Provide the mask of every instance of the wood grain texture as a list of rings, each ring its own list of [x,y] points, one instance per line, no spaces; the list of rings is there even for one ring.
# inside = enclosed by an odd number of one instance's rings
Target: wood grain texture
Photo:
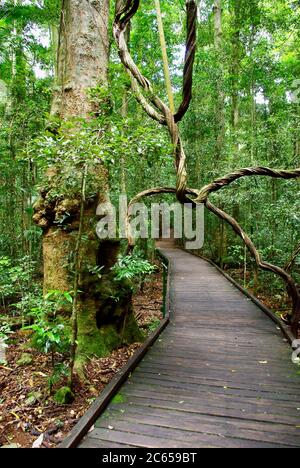
[[[278,326],[256,305],[232,284],[215,268],[207,262],[181,250],[173,248],[167,243],[161,245],[164,254],[169,258],[172,268],[169,280],[171,322],[120,390],[120,403],[111,403],[95,423],[95,429],[84,438],[80,447],[122,447],[126,446],[151,448],[168,447],[272,448],[278,447],[295,448],[300,446],[300,378],[297,367],[291,362],[291,349]]]

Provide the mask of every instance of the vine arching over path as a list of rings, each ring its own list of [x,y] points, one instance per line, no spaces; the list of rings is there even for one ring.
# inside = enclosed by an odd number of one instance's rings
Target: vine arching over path
[[[174,146],[174,150],[177,180],[176,188],[159,187],[147,190],[139,194],[132,200],[130,205],[144,197],[165,193],[174,193],[180,203],[203,204],[211,212],[231,226],[243,241],[259,267],[278,276],[285,281],[288,293],[292,301],[293,306],[292,323],[292,331],[297,337],[299,327],[300,315],[300,293],[292,276],[285,270],[262,260],[258,251],[249,237],[235,219],[209,201],[209,195],[229,185],[240,178],[252,176],[265,176],[273,178],[291,179],[300,178],[300,168],[289,170],[276,170],[264,167],[244,168],[218,179],[198,190],[187,188],[187,160],[180,134],[178,124],[183,118],[188,110],[192,97],[193,70],[196,48],[197,6],[194,0],[186,1],[187,19],[187,33],[186,50],[183,80],[183,95],[182,102],[177,112],[173,114],[170,109],[154,92],[151,83],[141,72],[130,54],[125,36],[127,25],[138,11],[140,4],[140,0],[127,0],[125,6],[117,13],[113,28],[114,37],[119,51],[120,58],[130,77],[133,91],[138,101],[150,117],[159,123],[167,126]]]

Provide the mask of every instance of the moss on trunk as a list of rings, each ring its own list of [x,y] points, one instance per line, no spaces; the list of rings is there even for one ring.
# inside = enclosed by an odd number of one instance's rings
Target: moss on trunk
[[[78,343],[76,367],[79,373],[83,363],[92,356],[101,357],[108,356],[113,350],[124,344],[129,344],[142,341],[144,337],[139,329],[134,316],[132,305],[132,283],[124,281],[121,283],[116,281],[111,270],[117,259],[119,251],[120,243],[116,241],[102,241],[97,237],[96,230],[97,219],[96,212],[98,204],[105,200],[105,189],[102,193],[93,197],[89,197],[85,207],[84,218],[83,236],[80,252],[79,304],[78,323]],[[55,199],[52,198],[53,187],[58,188],[59,172],[52,172],[47,187],[41,191],[41,196],[35,206],[35,221],[44,230],[43,243],[44,269],[44,291],[45,295],[49,290],[72,291],[73,283],[73,259],[79,224],[79,198],[72,200],[64,198],[63,194]],[[105,188],[106,173],[103,167],[99,167],[99,179]],[[70,309],[62,311],[66,317],[70,316]]]
[[[79,294],[77,369],[81,368],[83,362],[90,356],[106,356],[120,344],[141,341],[143,337],[136,323],[132,309],[130,285],[120,285],[115,282],[110,270],[118,255],[118,244],[111,242],[101,243],[96,234],[96,212],[98,204],[106,201],[108,189],[108,175],[101,161],[94,157],[90,158],[94,165],[87,170],[87,186],[85,192],[84,223],[79,256],[80,263]],[[54,133],[58,132],[59,120],[65,121],[64,131],[79,134],[81,119],[88,121],[101,112],[101,103],[89,98],[90,91],[100,86],[107,87],[108,82],[109,34],[109,0],[98,2],[87,0],[87,7],[83,9],[81,0],[67,0],[62,3],[62,11],[58,52],[57,81],[53,96],[52,113],[55,125]],[[45,186],[41,191],[41,196],[35,207],[34,221],[43,229],[44,281],[44,291],[55,290],[72,291],[74,283],[74,251],[78,236],[82,195],[81,187],[83,162],[81,153],[79,163],[73,162],[69,171],[66,171],[68,159],[47,170]],[[99,279],[99,267],[104,267],[101,273],[106,275]],[[78,154],[77,140],[75,140],[75,154]],[[68,145],[72,144],[72,138],[67,138]],[[64,311],[67,318],[70,311]],[[86,161],[90,160],[87,153]]]

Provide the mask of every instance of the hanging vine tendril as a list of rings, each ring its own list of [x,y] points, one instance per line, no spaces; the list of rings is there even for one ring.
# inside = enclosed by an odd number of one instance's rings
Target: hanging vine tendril
[[[257,266],[265,271],[271,272],[280,277],[286,284],[288,293],[292,301],[293,307],[292,324],[292,332],[297,336],[300,318],[300,295],[297,285],[289,272],[289,265],[285,270],[262,260],[260,254],[251,240],[235,219],[214,205],[209,200],[209,195],[230,185],[237,180],[245,177],[262,176],[274,178],[281,178],[286,180],[300,178],[300,168],[290,170],[277,170],[264,167],[244,168],[222,177],[203,187],[199,190],[187,188],[187,161],[179,131],[178,124],[184,117],[189,108],[192,97],[193,70],[196,48],[197,6],[194,0],[186,1],[187,21],[187,33],[185,62],[183,76],[183,84],[182,101],[175,116],[168,107],[154,92],[151,82],[141,72],[129,52],[125,35],[127,25],[138,11],[140,4],[140,0],[127,0],[123,9],[119,10],[114,22],[113,33],[119,52],[120,58],[130,78],[133,92],[141,106],[150,117],[162,125],[167,126],[174,146],[174,153],[177,179],[176,188],[160,187],[147,190],[136,195],[130,203],[129,210],[131,206],[142,198],[167,193],[174,193],[181,203],[192,203],[194,207],[198,204],[204,204],[208,210],[231,226],[235,233],[240,237],[255,260]]]

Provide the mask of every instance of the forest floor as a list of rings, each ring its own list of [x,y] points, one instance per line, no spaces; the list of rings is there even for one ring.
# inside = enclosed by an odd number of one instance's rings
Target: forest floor
[[[11,336],[11,344],[6,352],[7,366],[0,366],[0,448],[4,446],[30,448],[35,444],[39,447],[54,448],[63,440],[95,399],[116,374],[127,362],[141,345],[138,343],[120,348],[107,358],[91,360],[86,367],[86,375],[90,385],[85,387],[77,381],[75,391],[75,399],[72,404],[61,406],[56,404],[49,396],[48,380],[52,372],[51,360],[49,356],[32,349],[26,349],[33,357],[33,364],[26,366],[18,366],[17,362],[24,351],[24,346],[28,341],[28,337],[20,330]],[[151,281],[145,283],[143,291],[136,294],[134,298],[135,313],[139,324],[146,334],[150,334],[158,325],[162,317],[163,293],[163,281],[161,272],[152,276]],[[36,395],[36,401],[30,401],[29,395]],[[62,360],[62,355],[55,358]]]
[[[240,269],[229,268],[225,270],[227,274],[233,278],[237,282],[246,289],[258,299],[267,307],[280,317],[281,314],[285,314],[291,312],[291,303],[288,297],[287,293],[274,293],[268,290],[264,283],[264,289],[257,287],[249,286],[251,278],[249,271],[246,276],[246,286],[244,279],[244,271],[242,268]],[[262,284],[261,280],[259,284]]]

